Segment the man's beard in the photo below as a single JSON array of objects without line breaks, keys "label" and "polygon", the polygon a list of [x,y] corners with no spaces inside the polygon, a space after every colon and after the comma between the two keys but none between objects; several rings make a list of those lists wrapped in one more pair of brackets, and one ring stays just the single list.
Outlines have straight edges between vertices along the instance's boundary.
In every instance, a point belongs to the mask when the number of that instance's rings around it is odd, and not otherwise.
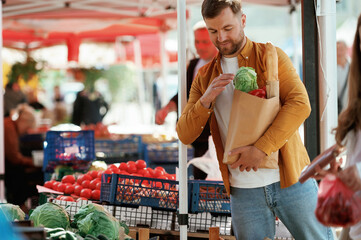
[{"label": "man's beard", "polygon": [[221,47],[219,46],[219,42],[217,42],[216,46],[219,51],[222,55],[232,55],[238,52],[242,45],[242,40],[241,40],[237,42],[231,41],[230,40],[231,46],[226,48],[225,47]]}]

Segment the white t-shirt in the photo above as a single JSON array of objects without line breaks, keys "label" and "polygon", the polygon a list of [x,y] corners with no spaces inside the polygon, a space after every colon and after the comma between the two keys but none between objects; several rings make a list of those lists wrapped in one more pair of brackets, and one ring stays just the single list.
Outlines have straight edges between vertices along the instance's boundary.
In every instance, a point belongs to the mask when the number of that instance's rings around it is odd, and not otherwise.
[{"label": "white t-shirt", "polygon": [[[356,165],[359,175],[360,177],[361,175],[361,131],[357,130],[356,132],[352,131],[348,132],[345,139],[346,141],[347,156],[346,159],[346,167],[354,165]],[[361,239],[361,221],[356,224],[352,226],[351,226],[349,235],[352,239],[359,240]]]},{"label": "white t-shirt", "polygon": [[[254,188],[261,187],[280,181],[279,169],[259,169],[256,171],[252,170],[248,172],[246,171],[241,172],[238,168],[233,170],[228,164],[228,168],[230,173],[230,184],[232,187],[243,188]],[[233,96],[234,86],[232,82],[227,85],[225,90],[217,97],[214,110],[221,136],[223,147],[225,146],[227,135]],[[223,73],[231,73],[236,74],[238,67],[238,61],[237,57],[231,58],[226,58],[222,57],[221,64]]]}]

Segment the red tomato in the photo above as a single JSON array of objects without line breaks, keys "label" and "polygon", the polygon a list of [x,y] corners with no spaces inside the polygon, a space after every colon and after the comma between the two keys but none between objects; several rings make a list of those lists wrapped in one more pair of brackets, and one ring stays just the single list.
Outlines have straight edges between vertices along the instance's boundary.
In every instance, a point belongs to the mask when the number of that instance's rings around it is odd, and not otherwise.
[{"label": "red tomato", "polygon": [[58,195],[56,198],[56,200],[62,200],[60,199],[64,196],[62,195]]},{"label": "red tomato", "polygon": [[81,190],[84,188],[80,185],[78,185],[74,187],[74,194],[78,196],[80,196]]},{"label": "red tomato", "polygon": [[112,174],[113,173],[112,169],[108,169],[104,171],[103,174]]},{"label": "red tomato", "polygon": [[58,184],[62,183],[60,182],[55,181],[54,183],[53,181],[53,184],[52,189],[56,191],[57,191]]},{"label": "red tomato", "polygon": [[118,168],[123,171],[127,171],[128,170],[128,166],[127,163],[123,162],[121,162]]},{"label": "red tomato", "polygon": [[110,165],[109,165],[107,169],[111,169],[112,170],[116,168],[117,170],[118,168],[116,165],[112,164]]},{"label": "red tomato", "polygon": [[82,189],[80,193],[80,197],[83,197],[87,199],[90,199],[92,194],[92,190],[87,188],[83,188],[85,189]]},{"label": "red tomato", "polygon": [[101,190],[101,182],[97,182],[96,187],[97,190]]},{"label": "red tomato", "polygon": [[140,176],[144,176],[146,172],[147,173],[149,172],[145,169],[147,168],[141,168],[143,169],[138,169],[137,174],[142,175]]},{"label": "red tomato", "polygon": [[54,182],[52,181],[47,181],[44,183],[44,187],[52,189],[53,185]]},{"label": "red tomato", "polygon": [[159,166],[157,167],[155,167],[154,170],[158,170],[156,169],[163,171],[165,173],[166,173],[165,169],[163,167]]},{"label": "red tomato", "polygon": [[154,176],[154,170],[153,169],[148,167],[147,170],[152,177]]},{"label": "red tomato", "polygon": [[66,185],[62,183],[59,183],[57,186],[57,191],[62,192],[64,192]]},{"label": "red tomato", "polygon": [[166,173],[160,169],[155,169],[154,172],[153,176],[156,178],[158,178],[164,175]]},{"label": "red tomato", "polygon": [[73,193],[75,188],[74,187],[73,185],[67,185],[65,188],[64,192],[65,194],[69,194],[69,195]]},{"label": "red tomato", "polygon": [[103,171],[99,171],[98,174],[97,178],[101,179],[101,177],[103,173]]},{"label": "red tomato", "polygon": [[135,164],[130,164],[132,165],[128,165],[128,172],[132,174],[135,173],[137,173],[138,170]]},{"label": "red tomato", "polygon": [[79,176],[77,180],[77,183],[81,185],[84,180],[90,180],[88,181],[92,180],[91,176],[90,176],[86,174],[83,174]]},{"label": "red tomato", "polygon": [[172,175],[174,174],[166,174],[165,177],[166,175],[168,179],[171,180],[175,180],[175,176]]},{"label": "red tomato", "polygon": [[100,190],[93,190],[91,194],[91,199],[98,200],[100,199]]},{"label": "red tomato", "polygon": [[93,190],[96,189],[96,186],[99,181],[96,179],[92,179],[94,180],[90,181],[89,188]]},{"label": "red tomato", "polygon": [[77,201],[82,200],[88,200],[88,199],[83,197],[79,197],[77,200]]},{"label": "red tomato", "polygon": [[84,180],[81,185],[82,185],[83,188],[89,188],[90,182],[89,180]]},{"label": "red tomato", "polygon": [[146,162],[143,160],[140,159],[136,161],[135,164],[138,169],[143,169],[147,167]]},{"label": "red tomato", "polygon": [[75,177],[72,175],[66,175],[65,177],[64,175],[61,181],[63,183],[69,183],[74,184],[75,182]]},{"label": "red tomato", "polygon": [[89,175],[93,178],[91,179],[94,179],[98,177],[98,171],[94,170],[90,171],[86,174]]},{"label": "red tomato", "polygon": [[113,173],[118,174],[122,171],[121,170],[117,168],[114,168],[112,169]]},{"label": "red tomato", "polygon": [[62,196],[60,200],[65,201],[69,201],[74,202],[74,199],[70,196]]},{"label": "red tomato", "polygon": [[144,175],[143,176],[143,177],[152,178],[154,177],[148,172],[150,171],[146,171]]}]

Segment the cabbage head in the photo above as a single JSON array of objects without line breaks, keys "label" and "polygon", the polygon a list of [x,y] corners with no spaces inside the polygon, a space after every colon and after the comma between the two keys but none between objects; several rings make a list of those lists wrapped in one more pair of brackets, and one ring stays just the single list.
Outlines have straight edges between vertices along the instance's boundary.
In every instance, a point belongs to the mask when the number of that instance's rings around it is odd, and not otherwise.
[{"label": "cabbage head", "polygon": [[247,93],[253,90],[258,89],[257,80],[257,74],[253,68],[251,67],[240,67],[237,72],[233,81],[234,85],[236,89]]},{"label": "cabbage head", "polygon": [[6,217],[8,221],[21,221],[25,219],[25,214],[18,205],[14,205],[9,203],[3,203],[5,204],[0,204],[0,211],[2,211]]},{"label": "cabbage head", "polygon": [[101,205],[90,203],[90,204],[82,206],[79,210],[74,216],[74,222],[79,230],[79,234],[84,237],[88,234],[92,235],[96,237],[101,234],[105,235],[107,237],[111,240],[119,240],[120,225],[117,219],[112,216],[108,211],[104,209]]},{"label": "cabbage head", "polygon": [[33,212],[31,213],[30,218],[33,222],[35,227],[39,226],[43,226],[49,228],[62,228],[66,229],[69,227],[70,223],[69,216],[67,212],[60,206],[59,205],[54,203],[49,202],[35,208]]}]

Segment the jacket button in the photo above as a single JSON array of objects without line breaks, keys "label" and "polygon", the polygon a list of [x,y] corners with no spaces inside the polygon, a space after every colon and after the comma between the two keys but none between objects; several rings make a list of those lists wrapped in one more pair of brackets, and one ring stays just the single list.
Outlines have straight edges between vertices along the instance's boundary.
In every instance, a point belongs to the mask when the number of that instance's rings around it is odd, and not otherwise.
[{"label": "jacket button", "polygon": [[209,115],[211,112],[208,112]]},{"label": "jacket button", "polygon": [[201,126],[201,130],[202,129],[205,127]]}]

